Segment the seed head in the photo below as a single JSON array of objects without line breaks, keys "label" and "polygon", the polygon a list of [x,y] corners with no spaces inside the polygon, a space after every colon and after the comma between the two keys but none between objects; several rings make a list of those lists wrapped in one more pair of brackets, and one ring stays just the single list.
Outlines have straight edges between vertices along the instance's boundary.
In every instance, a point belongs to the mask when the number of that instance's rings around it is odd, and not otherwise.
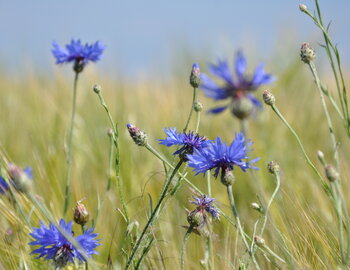
[{"label": "seed head", "polygon": [[327,179],[331,182],[334,182],[338,180],[339,178],[339,174],[336,169],[335,169],[333,165],[329,164],[328,163],[325,167],[325,171]]},{"label": "seed head", "polygon": [[190,83],[192,87],[197,88],[199,87],[200,83],[200,70],[198,64],[193,64],[190,76]]},{"label": "seed head", "polygon": [[101,92],[102,90],[101,86],[97,84],[96,83],[93,87],[93,91],[97,94]]},{"label": "seed head", "polygon": [[131,137],[136,144],[140,146],[145,146],[147,143],[147,134],[144,132],[139,128],[131,124],[127,124],[127,128]]},{"label": "seed head", "polygon": [[267,166],[268,170],[271,174],[279,173],[280,169],[279,164],[274,161],[270,161]]},{"label": "seed head", "polygon": [[13,184],[17,191],[24,192],[22,193],[27,193],[31,190],[33,182],[31,178],[31,168],[29,167],[23,170],[14,164],[9,164],[8,167],[9,176],[13,182]]},{"label": "seed head", "polygon": [[76,206],[74,210],[74,220],[77,224],[81,225],[85,225],[88,222],[89,218],[89,214],[84,204],[81,203],[81,201],[78,201]]},{"label": "seed head", "polygon": [[109,128],[107,131],[107,135],[110,137],[112,137],[113,133],[114,132],[112,128]]},{"label": "seed head", "polygon": [[304,43],[301,45],[300,54],[301,59],[304,63],[308,64],[315,59],[316,56],[315,53],[314,49],[311,47],[309,43]]},{"label": "seed head", "polygon": [[265,103],[266,104],[270,106],[271,106],[275,104],[275,97],[272,93],[267,90],[264,90],[263,93],[263,99]]}]

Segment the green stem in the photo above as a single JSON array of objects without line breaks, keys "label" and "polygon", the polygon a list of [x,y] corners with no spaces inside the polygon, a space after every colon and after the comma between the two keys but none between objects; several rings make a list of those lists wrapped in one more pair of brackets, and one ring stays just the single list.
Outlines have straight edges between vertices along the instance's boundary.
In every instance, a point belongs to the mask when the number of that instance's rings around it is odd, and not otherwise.
[{"label": "green stem", "polygon": [[112,133],[112,137],[116,150],[116,155],[115,168],[117,184],[117,192],[121,201],[124,214],[125,217],[128,225],[130,221],[123,192],[122,191],[122,182],[120,174],[120,153],[118,140],[119,136],[117,126],[113,120],[112,116],[106,103],[103,97],[101,92],[98,92],[97,94],[99,98],[101,104],[104,108],[107,114],[113,131]]},{"label": "green stem", "polygon": [[236,220],[237,226],[242,239],[251,258],[257,270],[260,270],[260,268],[255,258],[253,253],[251,252],[250,247],[248,243],[246,238],[245,233],[241,224],[237,209],[236,208],[232,190],[232,185],[227,185],[227,191],[230,203],[231,208],[234,216]]},{"label": "green stem", "polygon": [[317,73],[316,68],[313,62],[310,62],[309,65],[311,71],[315,80],[316,85],[319,92],[320,97],[323,108],[327,121],[330,134],[333,146],[334,156],[335,161],[336,163],[336,167],[339,174],[340,172],[340,166],[338,148],[337,141],[335,137],[332,121],[328,110],[327,104],[326,104],[320,81]]},{"label": "green stem", "polygon": [[77,89],[77,85],[79,74],[77,71],[75,74],[73,89],[72,110],[72,112],[70,122],[70,127],[68,141],[68,147],[66,160],[67,166],[66,177],[65,196],[64,209],[63,216],[65,216],[67,212],[70,200],[70,190],[71,180],[72,160],[72,156],[73,148],[72,150],[73,143],[73,139],[74,125],[76,110]]},{"label": "green stem", "polygon": [[280,112],[276,106],[275,105],[271,105],[271,107],[276,114],[282,121],[287,127],[293,135],[298,143],[301,150],[307,163],[319,178],[325,190],[328,194],[328,186],[319,172],[315,166],[312,162],[307,154],[303,145],[299,137],[295,131],[290,125],[288,122]]},{"label": "green stem", "polygon": [[158,200],[157,204],[150,217],[140,236],[137,241],[132,250],[125,267],[125,270],[129,269],[129,268],[138,249],[142,241],[145,234],[150,226],[153,222],[158,213],[158,211],[163,201],[167,194],[167,192],[175,175],[176,175],[183,162],[184,161],[180,160],[173,171],[170,177],[167,181],[161,194]]},{"label": "green stem", "polygon": [[192,117],[192,114],[194,110],[194,105],[196,101],[197,98],[198,88],[194,87],[196,88],[193,88],[193,97],[191,109],[185,126],[183,130],[184,134],[187,131],[190,121]]},{"label": "green stem", "polygon": [[181,259],[180,264],[181,266],[181,270],[182,270],[186,269],[184,268],[185,264],[185,256],[186,244],[188,240],[193,229],[193,228],[191,225],[186,232],[186,233],[183,240],[181,252]]},{"label": "green stem", "polygon": [[280,176],[279,172],[275,172],[274,174],[276,181],[276,187],[267,205],[264,215],[264,219],[262,227],[261,226],[260,236],[262,236],[264,232],[266,225],[268,217],[268,211],[274,199],[280,188]]},{"label": "green stem", "polygon": [[113,137],[111,136],[109,136],[110,140],[109,157],[109,163],[108,178],[107,191],[109,191],[111,187],[112,177],[113,179]]}]

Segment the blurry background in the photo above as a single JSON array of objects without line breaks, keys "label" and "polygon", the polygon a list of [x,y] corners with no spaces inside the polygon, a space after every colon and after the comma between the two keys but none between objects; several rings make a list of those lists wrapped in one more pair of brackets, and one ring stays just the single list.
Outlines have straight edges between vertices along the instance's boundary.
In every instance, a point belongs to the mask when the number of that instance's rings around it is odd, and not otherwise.
[{"label": "blurry background", "polygon": [[[38,0],[28,1],[23,0],[9,1],[1,0],[0,5],[0,30],[1,34],[0,51],[0,62],[6,72],[17,73],[26,71],[31,67],[43,72],[52,72],[54,60],[50,52],[51,44],[54,40],[63,45],[67,43],[73,38],[79,38],[84,42],[102,41],[108,47],[97,70],[114,74],[117,68],[122,75],[133,77],[154,74],[169,76],[169,65],[174,66],[173,60],[183,57],[189,66],[193,62],[199,62],[203,65],[220,57],[226,57],[236,49],[243,48],[256,52],[257,59],[261,61],[266,60],[277,51],[289,52],[287,56],[296,55],[301,42],[319,40],[321,36],[309,18],[299,11],[298,5],[303,2],[313,11],[313,1],[279,0],[262,1],[258,0],[243,1],[233,0],[179,0],[175,1],[153,0],[145,1],[141,0],[127,1],[105,0],[101,1],[85,0],[42,1]],[[332,20],[331,31],[333,38],[337,43],[343,56],[343,62],[348,63],[350,58],[349,42],[350,43],[348,12],[350,8],[350,0],[323,0],[319,2],[324,12],[326,22]],[[199,61],[205,52],[207,56],[204,62]]]}]

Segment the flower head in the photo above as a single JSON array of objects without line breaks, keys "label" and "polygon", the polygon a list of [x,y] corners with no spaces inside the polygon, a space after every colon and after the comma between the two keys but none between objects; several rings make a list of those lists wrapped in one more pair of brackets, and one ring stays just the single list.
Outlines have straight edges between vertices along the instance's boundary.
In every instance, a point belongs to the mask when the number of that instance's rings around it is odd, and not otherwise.
[{"label": "flower head", "polygon": [[[196,174],[203,173],[211,169],[215,169],[214,176],[217,177],[221,169],[222,174],[227,172],[227,170],[232,171],[234,168],[234,166],[238,166],[244,171],[250,168],[255,169],[259,169],[250,165],[260,159],[259,158],[249,161],[243,161],[248,159],[245,138],[241,132],[236,134],[235,138],[229,146],[222,142],[221,138],[219,136],[214,142],[210,142],[208,146],[201,151],[195,149],[193,154],[187,156],[188,160],[188,165],[193,168]],[[249,146],[253,143],[248,141],[247,146]]]},{"label": "flower head", "polygon": [[215,219],[219,219],[219,210],[212,204],[216,201],[215,200],[214,198],[207,197],[205,194],[200,197],[195,197],[194,195],[194,201],[189,202],[197,206],[196,209],[195,209],[188,214],[188,222],[194,227],[199,227],[204,226],[207,220],[207,214],[209,214],[213,217],[214,221]]},{"label": "flower head", "polygon": [[178,133],[176,129],[177,128],[167,128],[163,130],[167,136],[167,138],[163,140],[159,140],[160,144],[164,145],[168,147],[175,145],[177,145],[181,147],[181,148],[173,153],[175,155],[179,155],[180,157],[184,157],[187,161],[186,156],[188,154],[192,154],[195,149],[200,150],[208,146],[210,141],[205,137],[199,135],[192,132]]},{"label": "flower head", "polygon": [[[217,84],[205,74],[201,73],[201,87],[205,95],[217,101],[231,98],[231,107],[234,101],[235,101],[233,113],[237,112],[236,106],[243,106],[236,101],[244,100],[243,109],[247,110],[247,100],[249,100],[251,104],[257,107],[261,107],[260,101],[254,97],[251,93],[259,88],[261,85],[268,84],[274,81],[275,79],[272,75],[265,72],[263,64],[257,66],[251,78],[245,75],[246,69],[246,60],[242,52],[238,51],[236,55],[235,62],[235,78],[233,77],[227,61],[219,61],[217,65],[210,65],[209,70],[212,74],[224,80],[224,85],[220,86]],[[230,105],[228,104],[224,106],[217,107],[209,111],[211,113],[219,113],[225,110]]]},{"label": "flower head", "polygon": [[[56,226],[51,223],[48,228],[44,223],[40,222],[41,226],[40,228],[34,228],[33,232],[30,235],[36,240],[29,243],[29,245],[35,246],[36,245],[40,246],[40,247],[32,251],[32,254],[39,254],[38,258],[44,257],[45,260],[53,260],[56,267],[64,267],[69,262],[73,262],[77,259],[81,262],[85,261],[84,257],[78,249],[60,232]],[[96,239],[97,234],[93,233],[93,228],[92,228],[81,235],[73,238],[78,242],[85,252],[85,256],[89,257],[93,254],[99,254],[94,249],[100,245]],[[59,223],[59,227],[70,235],[73,235],[72,230],[72,222],[66,223],[62,218]]]},{"label": "flower head", "polygon": [[93,44],[82,44],[80,40],[76,40],[72,39],[70,43],[65,46],[65,49],[59,46],[57,42],[53,42],[53,46],[52,53],[56,59],[56,63],[59,64],[74,62],[74,69],[77,73],[82,71],[86,64],[90,61],[95,62],[99,60],[105,48],[105,47],[102,43],[98,41]]}]

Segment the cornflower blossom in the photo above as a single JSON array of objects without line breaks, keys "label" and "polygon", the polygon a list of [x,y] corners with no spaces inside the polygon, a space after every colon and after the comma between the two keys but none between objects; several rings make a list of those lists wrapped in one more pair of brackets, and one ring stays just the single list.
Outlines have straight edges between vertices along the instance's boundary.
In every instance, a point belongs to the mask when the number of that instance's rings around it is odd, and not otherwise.
[{"label": "cornflower blossom", "polygon": [[[55,267],[65,267],[69,261],[73,263],[76,259],[83,263],[86,260],[79,250],[60,232],[56,226],[51,223],[48,228],[43,222],[40,221],[40,228],[34,228],[33,232],[29,234],[36,240],[29,243],[32,246],[41,246],[30,253],[33,254],[38,254],[38,258],[44,257],[45,260],[53,260]],[[86,230],[83,234],[73,238],[80,244],[83,249],[86,257],[91,257],[92,254],[99,254],[94,249],[101,244],[95,239],[97,234],[93,232],[93,227],[89,230]],[[72,226],[72,221],[66,223],[62,218],[59,223],[59,227],[73,237]]]},{"label": "cornflower blossom", "polygon": [[247,152],[247,147],[251,146],[252,142],[246,143],[244,136],[241,132],[237,134],[236,133],[235,138],[228,147],[226,143],[222,142],[221,138],[217,137],[215,141],[210,143],[206,148],[200,151],[195,149],[193,155],[187,155],[188,161],[188,165],[193,168],[196,173],[196,175],[200,173],[204,173],[209,170],[215,169],[214,176],[217,177],[221,169],[222,176],[228,172],[234,170],[234,166],[238,166],[244,171],[251,168],[254,169],[259,169],[251,165],[252,164],[259,160],[259,158],[254,159],[250,161],[243,161],[248,159]]},{"label": "cornflower blossom", "polygon": [[82,44],[80,40],[76,40],[72,39],[70,43],[65,46],[65,49],[60,46],[56,41],[52,43],[53,47],[52,52],[56,60],[56,64],[60,64],[74,62],[74,67],[73,65],[74,70],[78,73],[82,71],[85,66],[89,61],[94,62],[100,60],[102,54],[105,48],[105,47],[102,43],[98,41],[92,44]]},{"label": "cornflower blossom", "polygon": [[199,150],[203,149],[209,145],[210,141],[205,137],[198,134],[196,134],[192,132],[178,133],[176,129],[177,128],[167,128],[163,130],[167,136],[167,138],[163,140],[159,140],[160,144],[164,145],[168,147],[175,145],[181,146],[180,147],[180,149],[179,149],[172,154],[174,155],[178,155],[186,160],[187,160],[186,155],[191,154],[192,154],[195,149]]},{"label": "cornflower blossom", "polygon": [[206,224],[207,220],[207,215],[210,214],[213,218],[214,220],[219,219],[219,210],[212,204],[216,201],[215,200],[214,198],[207,197],[204,193],[201,197],[197,197],[193,196],[194,200],[189,202],[197,206],[194,210],[189,213],[187,219],[191,226],[195,228],[202,227]]},{"label": "cornflower blossom", "polygon": [[[209,71],[214,75],[224,80],[224,85],[220,86],[205,74],[201,74],[201,87],[205,95],[217,101],[224,100],[230,98],[231,102],[228,104],[214,108],[208,111],[210,113],[215,113],[213,114],[221,113],[231,105],[232,112],[239,118],[244,118],[250,114],[254,106],[260,108],[262,107],[261,102],[256,98],[251,93],[258,89],[261,85],[272,83],[275,79],[272,75],[265,72],[263,63],[255,68],[253,75],[249,77],[245,75],[247,66],[246,59],[241,51],[238,51],[235,59],[235,79],[232,74],[229,66],[228,61],[221,61],[219,60],[217,65],[210,64]],[[250,105],[248,112],[243,112],[244,115],[239,115],[243,113],[236,109],[237,103],[242,107],[243,101],[248,101]],[[246,104],[244,108],[248,108]]]}]

